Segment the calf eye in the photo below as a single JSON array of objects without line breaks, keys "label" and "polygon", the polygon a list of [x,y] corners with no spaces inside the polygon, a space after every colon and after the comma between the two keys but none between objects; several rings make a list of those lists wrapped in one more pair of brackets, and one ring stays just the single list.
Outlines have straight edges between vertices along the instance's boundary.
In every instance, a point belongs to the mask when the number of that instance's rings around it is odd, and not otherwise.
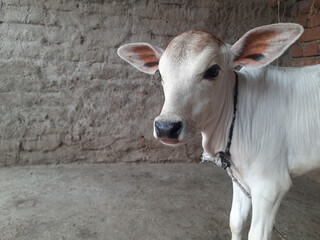
[{"label": "calf eye", "polygon": [[161,74],[159,70],[158,69],[155,73],[156,77],[157,78],[159,79],[160,77],[160,79],[163,84],[163,80]]},{"label": "calf eye", "polygon": [[205,73],[203,78],[206,79],[212,80],[216,78],[218,75],[220,69],[219,65],[215,64],[211,66]]},{"label": "calf eye", "polygon": [[157,77],[161,77],[160,71],[158,69],[155,73],[155,74]]}]

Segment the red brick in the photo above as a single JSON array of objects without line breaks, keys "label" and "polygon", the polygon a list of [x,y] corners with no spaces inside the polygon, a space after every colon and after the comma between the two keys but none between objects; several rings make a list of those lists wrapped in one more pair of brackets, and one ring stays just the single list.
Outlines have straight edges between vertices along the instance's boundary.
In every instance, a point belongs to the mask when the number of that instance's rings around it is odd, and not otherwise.
[{"label": "red brick", "polygon": [[309,27],[315,27],[320,25],[320,15],[319,13],[316,15],[314,15],[310,17],[309,22]]},{"label": "red brick", "polygon": [[303,26],[303,27],[307,27],[308,25],[308,15],[300,15],[302,16],[297,16],[299,17],[295,18],[295,23],[297,23]]},{"label": "red brick", "polygon": [[295,58],[302,57],[303,55],[303,49],[301,45],[294,45],[291,49],[291,56]]},{"label": "red brick", "polygon": [[297,17],[299,14],[299,9],[297,5],[297,4],[293,6],[291,12],[291,16],[293,17]]},{"label": "red brick", "polygon": [[299,40],[299,42],[307,42],[311,41],[318,40],[320,39],[320,26],[312,28],[308,29],[305,29],[304,33],[302,35]]},{"label": "red brick", "polygon": [[316,43],[310,43],[305,45],[304,50],[304,56],[315,56],[319,55],[320,51],[319,53],[319,42],[314,42]]},{"label": "red brick", "polygon": [[[311,7],[313,3],[313,0],[309,0],[305,2],[306,5],[305,6],[301,11],[302,14],[310,14]],[[314,8],[315,7],[317,9],[319,9],[320,7],[320,0],[315,0]]]},{"label": "red brick", "polygon": [[320,58],[318,57],[316,58],[307,58],[297,59],[293,60],[293,61],[290,65],[295,67],[299,67],[311,65],[315,65],[320,63]]}]

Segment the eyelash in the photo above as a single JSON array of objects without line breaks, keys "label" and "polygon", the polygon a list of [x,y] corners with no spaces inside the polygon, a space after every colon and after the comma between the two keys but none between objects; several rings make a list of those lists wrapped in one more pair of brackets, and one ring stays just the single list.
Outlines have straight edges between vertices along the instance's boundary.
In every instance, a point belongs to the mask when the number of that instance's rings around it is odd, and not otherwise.
[{"label": "eyelash", "polygon": [[[203,77],[205,79],[213,80],[218,76],[219,72],[221,69],[218,64],[215,64],[211,66],[205,73]],[[159,70],[158,69],[155,73],[155,75],[159,76],[161,79],[161,75]],[[162,82],[162,79],[161,80]]]}]

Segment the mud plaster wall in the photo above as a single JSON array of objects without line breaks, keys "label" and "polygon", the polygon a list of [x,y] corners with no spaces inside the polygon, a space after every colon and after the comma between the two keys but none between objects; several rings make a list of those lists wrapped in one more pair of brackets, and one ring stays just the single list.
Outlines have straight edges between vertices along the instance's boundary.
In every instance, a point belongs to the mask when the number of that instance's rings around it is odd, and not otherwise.
[{"label": "mud plaster wall", "polygon": [[163,101],[162,91],[159,79],[140,73],[118,58],[115,51],[121,44],[139,41],[146,41],[164,48],[174,36],[186,30],[197,28],[205,29],[232,44],[248,30],[256,26],[277,22],[277,9],[269,7],[270,1],[262,0],[235,1],[231,0],[218,1],[206,0],[189,1],[171,0],[111,1],[97,0],[87,1],[65,0],[58,1],[48,0],[0,0],[0,166],[33,164],[81,162],[133,162],[198,161],[201,153],[200,135],[186,145],[176,148],[169,148],[162,145],[153,138],[152,133],[153,118],[160,112]]}]

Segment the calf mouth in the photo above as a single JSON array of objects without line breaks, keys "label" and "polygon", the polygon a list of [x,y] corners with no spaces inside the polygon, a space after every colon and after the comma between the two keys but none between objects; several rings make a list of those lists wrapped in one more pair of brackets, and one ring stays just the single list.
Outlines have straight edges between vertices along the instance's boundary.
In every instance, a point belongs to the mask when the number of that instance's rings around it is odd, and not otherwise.
[{"label": "calf mouth", "polygon": [[162,138],[158,138],[163,144],[168,145],[172,145],[170,146],[175,145],[180,145],[184,142],[178,140],[178,139]]}]

